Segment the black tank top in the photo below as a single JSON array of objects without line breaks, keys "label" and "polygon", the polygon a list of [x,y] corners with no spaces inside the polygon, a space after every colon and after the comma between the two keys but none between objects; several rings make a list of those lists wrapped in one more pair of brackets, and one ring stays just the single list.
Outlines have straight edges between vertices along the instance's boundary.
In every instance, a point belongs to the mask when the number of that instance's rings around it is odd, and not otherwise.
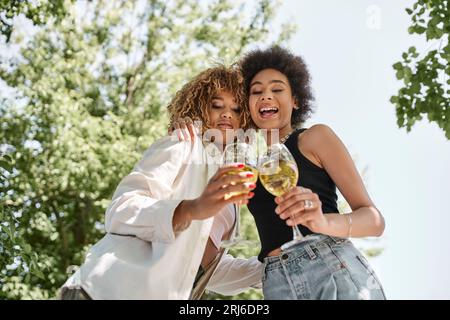
[{"label": "black tank top", "polygon": [[[262,262],[269,252],[279,247],[286,242],[292,240],[292,228],[285,223],[275,212],[276,204],[274,200],[275,197],[265,190],[259,179],[256,188],[252,191],[256,194],[249,202],[248,207],[255,220],[261,243],[261,250],[257,258]],[[298,135],[307,129],[299,129],[292,133],[285,143],[286,146],[292,154],[299,168],[299,179],[297,185],[310,189],[319,196],[322,206],[323,213],[338,213],[337,202],[336,185],[325,170],[319,167],[306,158],[298,149]],[[302,225],[299,225],[300,230],[304,236],[314,233]]]}]

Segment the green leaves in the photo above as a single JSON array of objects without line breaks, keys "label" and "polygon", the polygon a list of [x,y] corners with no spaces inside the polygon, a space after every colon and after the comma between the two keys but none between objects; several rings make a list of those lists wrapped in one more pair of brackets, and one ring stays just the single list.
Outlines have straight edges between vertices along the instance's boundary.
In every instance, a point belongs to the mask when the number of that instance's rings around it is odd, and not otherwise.
[{"label": "green leaves", "polygon": [[[39,6],[30,11],[31,16],[40,15],[46,19],[35,18],[40,28],[27,43],[22,43],[19,59],[0,60],[0,76],[17,93],[8,106],[1,105],[2,127],[0,134],[0,145],[11,146],[0,160],[2,179],[0,183],[0,198],[18,217],[0,232],[0,237],[9,239],[10,247],[19,246],[20,250],[12,249],[0,266],[0,298],[43,298],[52,296],[67,277],[66,270],[69,265],[81,265],[87,248],[103,236],[104,212],[119,181],[128,174],[143,152],[155,139],[166,133],[167,116],[166,108],[173,94],[196,73],[220,60],[229,63],[234,62],[239,54],[249,46],[257,45],[262,38],[266,46],[275,5],[267,0],[250,3],[225,0],[199,4],[195,0],[151,1],[139,1],[110,0],[76,1],[38,1]],[[276,42],[286,41],[293,32],[292,25],[288,24],[277,34],[270,34]],[[16,2],[14,16],[31,6],[30,1]],[[19,258],[21,267],[13,269],[5,268]],[[63,3],[61,10],[55,9]],[[3,13],[6,6],[0,6]],[[243,10],[251,5],[251,10]]]},{"label": "green leaves", "polygon": [[390,102],[395,104],[398,123],[399,127],[405,127],[409,132],[416,121],[420,121],[426,114],[429,121],[437,123],[439,127],[443,129],[446,137],[450,140],[450,92],[447,88],[449,83],[448,78],[450,74],[450,45],[448,40],[450,28],[450,13],[448,1],[432,0],[419,0],[413,5],[413,9],[406,9],[407,13],[411,16],[413,23],[408,29],[408,33],[425,34],[427,41],[436,40],[436,42],[432,43],[428,52],[418,53],[415,47],[410,47],[407,52],[402,53],[402,61],[394,63],[393,67],[397,80],[403,80],[404,86],[398,90],[397,95],[391,97]]},{"label": "green leaves", "polygon": [[24,14],[29,19],[36,25],[42,25],[46,23],[48,19],[52,18],[61,19],[66,13],[66,6],[74,1],[72,0],[42,0],[38,1],[0,1],[0,12],[4,13],[5,17],[4,19],[0,14],[0,33],[6,37],[6,41],[9,42],[13,29],[13,18],[20,14]]},{"label": "green leaves", "polygon": [[[1,204],[0,207],[0,270],[1,274],[0,281],[0,297],[4,296],[5,292],[11,283],[8,283],[7,277],[13,277],[14,273],[20,273],[25,277],[32,280],[32,276],[40,278],[44,281],[45,277],[42,271],[47,269],[43,266],[38,266],[39,256],[34,252],[32,247],[23,235],[24,230],[20,229],[19,219],[15,218],[11,207]],[[17,292],[11,289],[11,295],[8,294],[7,297],[14,298],[26,297],[25,289],[23,286],[22,296],[14,295],[12,291]],[[16,281],[19,278],[15,277]]]},{"label": "green leaves", "polygon": [[[11,157],[11,156],[4,154],[6,155],[0,155],[0,175],[1,181],[4,179],[6,179],[6,175],[7,173],[11,173],[13,168],[13,160]],[[0,221],[2,220],[1,218]]]}]

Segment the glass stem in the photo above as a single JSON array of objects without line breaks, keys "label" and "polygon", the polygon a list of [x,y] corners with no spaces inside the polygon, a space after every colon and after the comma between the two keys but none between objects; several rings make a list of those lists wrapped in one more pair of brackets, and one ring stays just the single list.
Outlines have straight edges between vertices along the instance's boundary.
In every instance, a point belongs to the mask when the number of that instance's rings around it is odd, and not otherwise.
[{"label": "glass stem", "polygon": [[240,239],[240,205],[238,204],[236,204],[236,218],[235,216],[236,222],[235,222],[236,224],[234,236],[234,239]]},{"label": "glass stem", "polygon": [[[292,225],[293,233],[293,239],[300,240],[302,240],[304,237],[300,231],[298,225],[294,225],[293,227]],[[295,214],[292,214],[292,221],[295,221]]]},{"label": "glass stem", "polygon": [[293,239],[295,239],[300,240],[304,238],[304,237],[301,233],[297,225],[296,225],[292,227],[293,231]]}]

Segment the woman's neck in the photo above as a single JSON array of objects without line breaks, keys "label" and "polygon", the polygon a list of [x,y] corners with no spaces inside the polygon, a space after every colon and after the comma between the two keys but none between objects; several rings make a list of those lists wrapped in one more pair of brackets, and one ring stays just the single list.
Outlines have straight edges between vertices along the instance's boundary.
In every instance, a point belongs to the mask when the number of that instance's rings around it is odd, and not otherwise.
[{"label": "woman's neck", "polygon": [[264,137],[267,145],[271,145],[275,143],[279,143],[284,137],[292,132],[292,127],[290,124],[282,128],[270,129],[268,129]]}]

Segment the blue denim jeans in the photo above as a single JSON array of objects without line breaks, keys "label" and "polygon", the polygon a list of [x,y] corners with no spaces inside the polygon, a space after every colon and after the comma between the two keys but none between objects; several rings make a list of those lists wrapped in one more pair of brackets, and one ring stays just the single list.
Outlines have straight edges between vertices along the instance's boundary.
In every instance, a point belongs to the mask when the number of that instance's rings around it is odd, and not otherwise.
[{"label": "blue denim jeans", "polygon": [[386,299],[383,289],[377,277],[364,256],[348,239],[339,238],[322,235],[311,235],[298,244],[282,252],[278,256],[266,257],[264,261],[264,271],[262,279],[264,298],[268,300],[303,300],[307,299],[320,300],[382,300]]}]

